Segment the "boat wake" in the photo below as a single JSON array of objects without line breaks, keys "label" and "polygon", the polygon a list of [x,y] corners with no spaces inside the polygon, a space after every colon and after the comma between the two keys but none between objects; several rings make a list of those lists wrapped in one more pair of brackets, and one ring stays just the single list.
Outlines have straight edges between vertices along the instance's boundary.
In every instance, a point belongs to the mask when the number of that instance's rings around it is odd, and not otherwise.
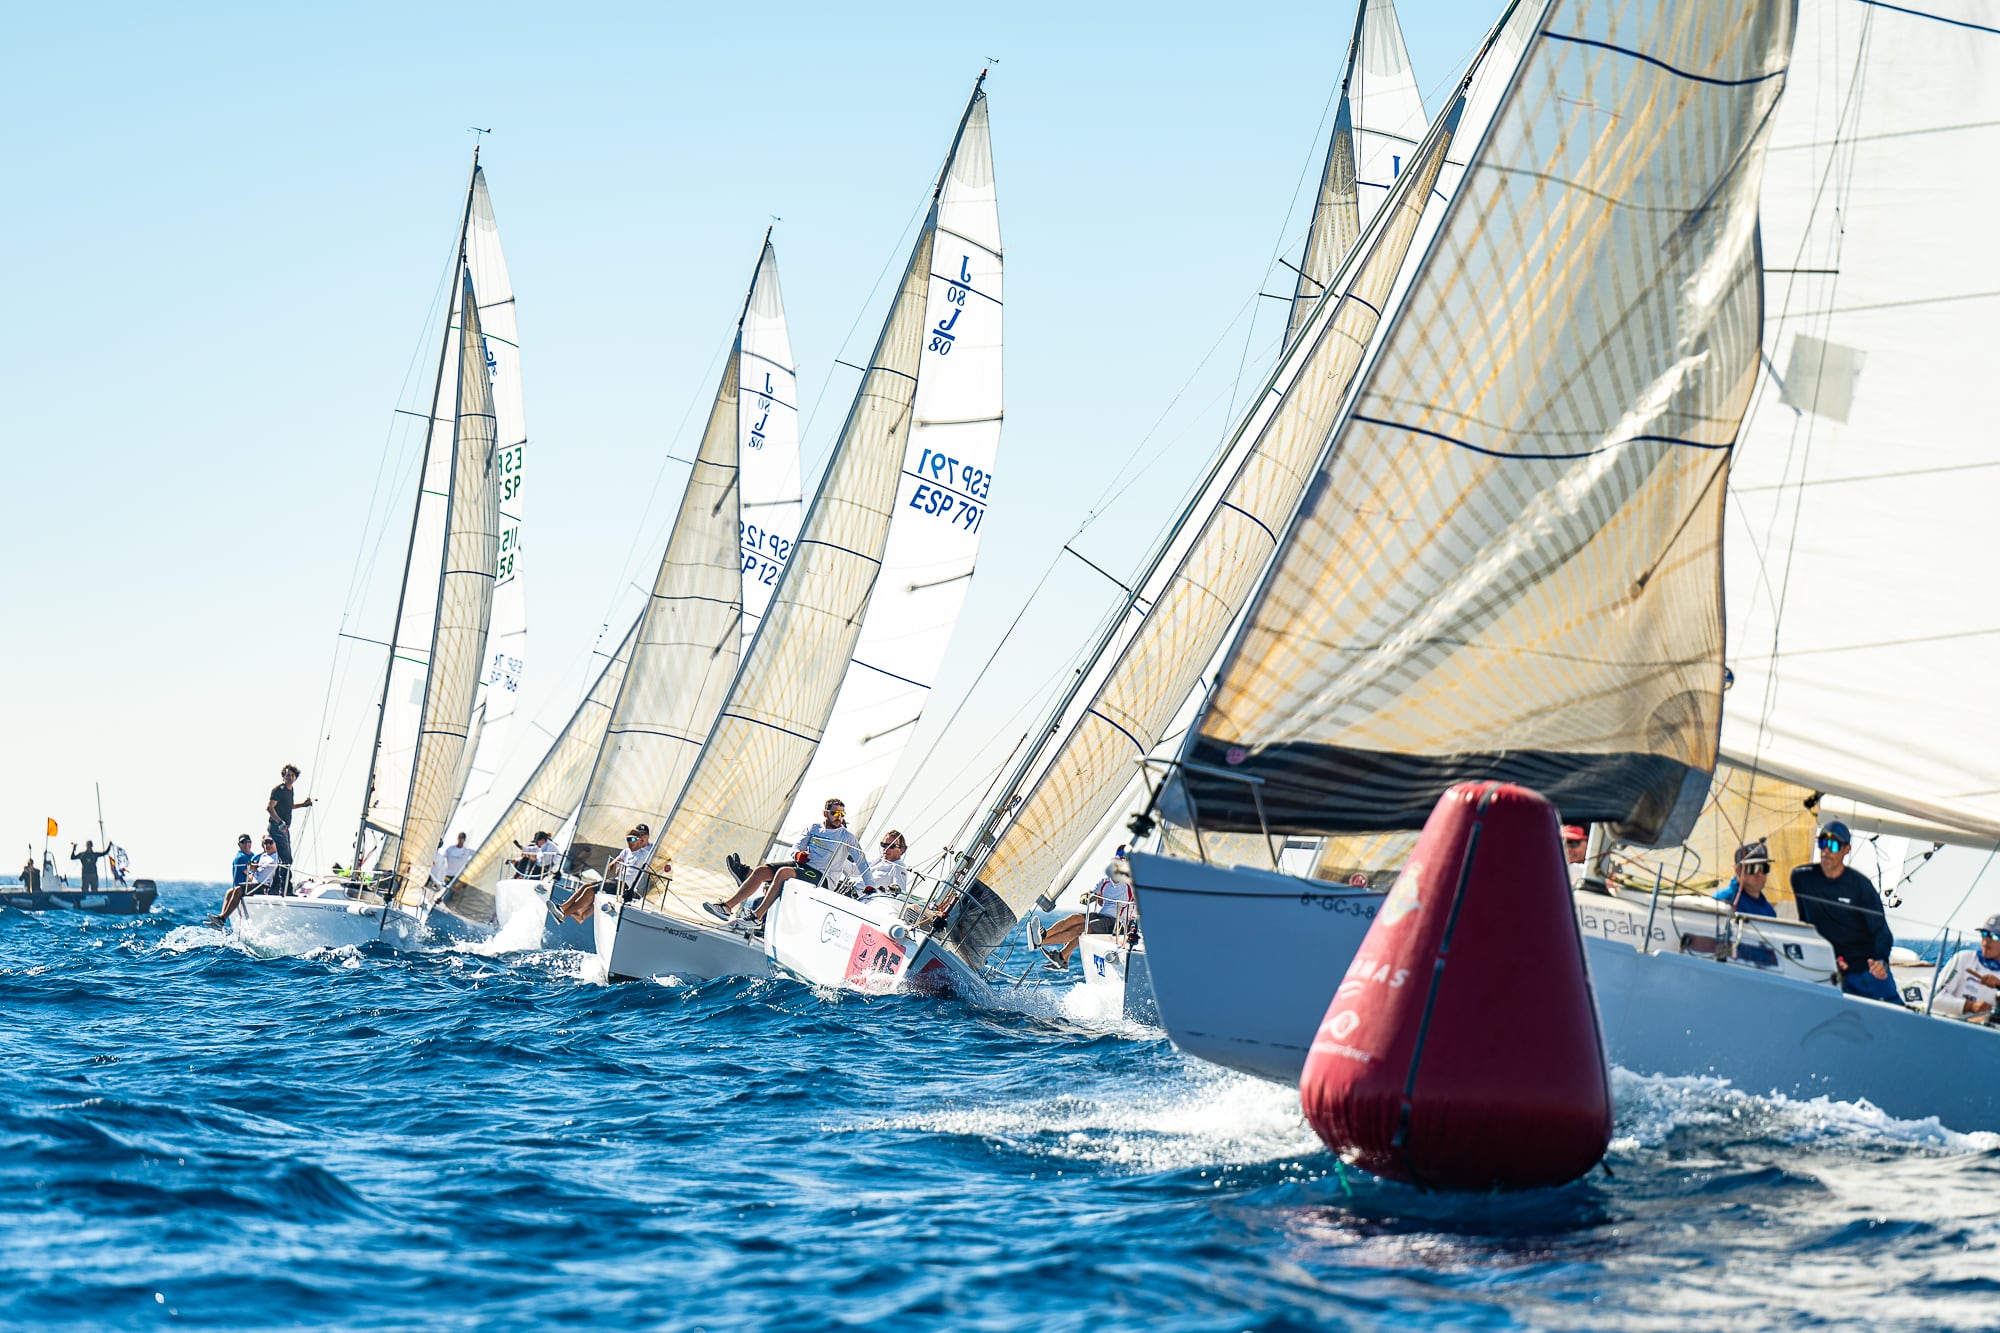
[{"label": "boat wake", "polygon": [[1795,1099],[1776,1094],[1752,1095],[1716,1078],[1645,1076],[1614,1068],[1612,1085],[1617,1118],[1612,1153],[1688,1150],[1748,1143],[1780,1144],[1803,1148],[1847,1151],[1892,1150],[1958,1154],[1990,1153],[2000,1149],[2000,1133],[1961,1133],[1946,1128],[1935,1118],[1900,1120],[1865,1101],[1847,1102],[1827,1098]]},{"label": "boat wake", "polygon": [[1300,1114],[1297,1091],[1231,1072],[1189,1066],[1165,1079],[1111,1084],[1099,1090],[996,1105],[952,1106],[847,1125],[828,1125],[828,1131],[870,1134],[892,1133],[977,1139],[994,1149],[1057,1162],[1072,1161],[1136,1172],[1174,1171],[1200,1167],[1261,1165],[1319,1154],[1322,1147]]}]

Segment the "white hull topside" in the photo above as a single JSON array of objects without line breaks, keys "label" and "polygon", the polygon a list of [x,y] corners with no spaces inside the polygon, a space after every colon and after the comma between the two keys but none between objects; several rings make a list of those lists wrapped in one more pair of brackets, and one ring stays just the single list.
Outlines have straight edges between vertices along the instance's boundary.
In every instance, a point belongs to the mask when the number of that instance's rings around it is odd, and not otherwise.
[{"label": "white hull topside", "polygon": [[596,952],[610,981],[674,978],[684,981],[703,981],[726,976],[765,977],[773,973],[762,944],[732,930],[700,926],[634,902],[621,904],[613,892],[599,891],[591,917]]},{"label": "white hull topside", "polygon": [[[1730,918],[1705,901],[1662,900],[1656,913],[1648,900],[1579,893],[1576,906],[1611,1061],[1638,1074],[1721,1077],[1745,1093],[1869,1102],[1899,1119],[1936,1118],[1957,1130],[2000,1129],[2000,1080],[1983,1074],[1983,1060],[2000,1072],[1995,1035],[1965,1023],[1846,995],[1824,981],[1801,980],[1826,959],[1819,976],[1831,972],[1831,953],[1806,925],[1735,918],[1744,943],[1768,942],[1779,966],[1767,969],[1675,952],[1641,952],[1642,935],[1654,950],[1711,935]],[[1316,1031],[1349,964],[1359,949],[1384,895],[1259,871],[1138,854],[1132,858],[1160,1022],[1178,1048],[1201,1059],[1295,1086]],[[1494,1039],[1506,1040],[1506,996],[1494,996]],[[1899,969],[1899,985],[1927,986],[1931,968]]]},{"label": "white hull topside", "polygon": [[1127,946],[1123,937],[1112,935],[1085,935],[1079,939],[1077,952],[1081,963],[1085,985],[1094,991],[1111,995],[1113,1002],[1100,1007],[1099,1012],[1117,1011],[1128,1021],[1154,1026],[1160,1022],[1152,984],[1148,956],[1143,943]]},{"label": "white hull topside", "polygon": [[429,935],[424,924],[415,914],[379,903],[348,898],[339,886],[307,887],[306,896],[248,895],[229,922],[236,935],[256,953],[273,956],[295,956],[320,950],[362,946],[378,942],[401,948],[418,948]]},{"label": "white hull topside", "polygon": [[811,985],[870,994],[910,991],[966,994],[979,984],[975,972],[934,937],[913,927],[922,903],[883,892],[857,899],[821,884],[809,885],[795,881],[786,887],[767,924],[768,951],[779,969]]}]

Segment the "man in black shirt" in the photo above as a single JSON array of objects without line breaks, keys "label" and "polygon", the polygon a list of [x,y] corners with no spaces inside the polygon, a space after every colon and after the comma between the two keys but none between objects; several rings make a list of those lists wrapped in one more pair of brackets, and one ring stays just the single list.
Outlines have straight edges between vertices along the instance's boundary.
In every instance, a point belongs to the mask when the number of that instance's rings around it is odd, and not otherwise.
[{"label": "man in black shirt", "polygon": [[295,802],[293,787],[301,772],[296,766],[288,764],[281,771],[281,783],[272,789],[267,805],[268,833],[275,841],[280,864],[275,888],[279,894],[288,893],[293,854],[290,837],[292,816],[295,809],[309,808],[313,803],[311,798]]},{"label": "man in black shirt", "polygon": [[86,892],[95,892],[99,887],[97,862],[109,854],[106,852],[94,850],[94,844],[89,840],[85,840],[83,852],[79,853],[73,841],[70,859],[81,862],[81,889]]},{"label": "man in black shirt", "polygon": [[1864,873],[1845,867],[1852,837],[1844,822],[1833,820],[1819,826],[1816,841],[1818,864],[1795,867],[1791,872],[1791,886],[1800,913],[1835,950],[1845,992],[1894,1004],[1902,1003],[1888,966],[1893,940],[1877,889]]}]

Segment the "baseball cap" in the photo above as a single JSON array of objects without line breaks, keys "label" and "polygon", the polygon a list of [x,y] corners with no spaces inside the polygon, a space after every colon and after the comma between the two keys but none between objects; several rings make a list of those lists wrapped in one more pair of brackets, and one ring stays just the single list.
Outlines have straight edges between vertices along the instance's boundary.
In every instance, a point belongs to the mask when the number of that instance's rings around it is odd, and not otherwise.
[{"label": "baseball cap", "polygon": [[1771,864],[1771,858],[1766,839],[1757,839],[1739,846],[1735,854],[1735,863],[1747,869],[1753,866],[1761,866],[1768,870]]},{"label": "baseball cap", "polygon": [[1852,847],[1852,838],[1848,825],[1837,819],[1824,822],[1818,828],[1816,837],[1837,839],[1843,847]]},{"label": "baseball cap", "polygon": [[1983,935],[2000,935],[2000,913],[1996,913],[1985,920],[1979,928],[1979,933]]},{"label": "baseball cap", "polygon": [[639,823],[634,827],[634,832],[640,834],[650,836],[650,827],[645,823]]},{"label": "baseball cap", "polygon": [[1587,831],[1580,825],[1567,824],[1561,827],[1561,835],[1564,841],[1588,841]]}]

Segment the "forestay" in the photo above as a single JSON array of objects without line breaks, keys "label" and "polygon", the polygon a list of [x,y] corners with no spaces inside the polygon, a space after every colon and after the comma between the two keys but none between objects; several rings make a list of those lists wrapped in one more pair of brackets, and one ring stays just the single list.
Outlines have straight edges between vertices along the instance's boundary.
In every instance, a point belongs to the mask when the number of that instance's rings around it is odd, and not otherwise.
[{"label": "forestay", "polygon": [[2000,190],[2000,3],[1929,0],[1894,7],[1849,0],[1808,0],[1773,140],[1763,205],[1766,362],[1732,478],[1726,566],[1731,670],[1722,734],[1723,750],[1738,764],[1944,826],[1935,837],[2000,842],[2000,711],[1991,700],[2000,647],[2000,598],[1993,593],[1992,529],[2000,498],[1989,346],[2000,321],[2000,252],[1993,246]]},{"label": "forestay", "polygon": [[866,828],[921,716],[967,597],[990,499],[1002,421],[1002,252],[987,107],[983,97],[973,103],[939,198],[914,411],[882,562],[859,638],[825,733],[779,833],[782,837],[807,827],[829,795],[847,800],[851,827]]},{"label": "forestay", "polygon": [[421,710],[400,837],[385,852],[380,864],[397,872],[402,896],[419,894],[428,880],[432,858],[459,795],[454,785],[462,767],[490,624],[499,552],[499,477],[496,429],[486,351],[471,273],[461,272],[460,293],[465,316],[460,329],[455,423],[445,499],[440,568]]},{"label": "forestay", "polygon": [[1288,321],[1286,344],[1295,341],[1319,297],[1330,287],[1334,275],[1424,137],[1428,121],[1392,0],[1358,0],[1355,31],[1350,44],[1336,116]]},{"label": "forestay", "polygon": [[[480,806],[487,798],[511,737],[527,651],[526,607],[520,566],[527,438],[524,413],[517,311],[483,169],[475,166],[465,239],[465,265],[479,296],[498,443],[499,552],[491,628],[475,711],[476,742],[468,758],[459,819],[482,823]],[[459,323],[455,299],[450,319]]]},{"label": "forestay", "polygon": [[1357,253],[1331,280],[1334,292],[1318,306],[1224,452],[1229,461],[1191,509],[1178,539],[1170,539],[1090,668],[1094,677],[1057,725],[1054,750],[976,875],[1018,916],[1035,898],[1063,887],[1063,870],[1135,777],[1135,765],[1161,741],[1176,714],[1184,708],[1276,549],[1277,535],[1299,498],[1380,321],[1380,313],[1405,259],[1464,106],[1462,89]]},{"label": "forestay", "polygon": [[974,111],[983,108],[984,94],[976,87],[868,365],[802,528],[734,685],[658,838],[654,870],[674,862],[676,879],[670,891],[658,879],[649,901],[667,910],[693,916],[693,904],[733,886],[722,861],[729,852],[759,854],[771,844],[797,792],[828,721],[855,649],[897,504],[926,334],[934,246],[944,192],[952,185],[960,142]]},{"label": "forestay", "polygon": [[741,398],[738,414],[738,444],[743,575],[743,647],[761,619],[798,530],[802,503],[798,443],[799,421],[796,380],[774,250],[767,233],[740,326],[736,355]]},{"label": "forestay", "polygon": [[1518,781],[1545,793],[1570,819],[1615,822],[1632,841],[1678,840],[1698,812],[1714,761],[1721,689],[1720,520],[1728,456],[1753,384],[1759,311],[1755,208],[1766,130],[1790,41],[1790,5],[1776,0],[1728,9],[1621,0],[1542,5],[1510,86],[1327,450],[1182,757],[1180,810],[1205,828],[1311,833],[1417,828],[1447,785],[1483,777]]}]

